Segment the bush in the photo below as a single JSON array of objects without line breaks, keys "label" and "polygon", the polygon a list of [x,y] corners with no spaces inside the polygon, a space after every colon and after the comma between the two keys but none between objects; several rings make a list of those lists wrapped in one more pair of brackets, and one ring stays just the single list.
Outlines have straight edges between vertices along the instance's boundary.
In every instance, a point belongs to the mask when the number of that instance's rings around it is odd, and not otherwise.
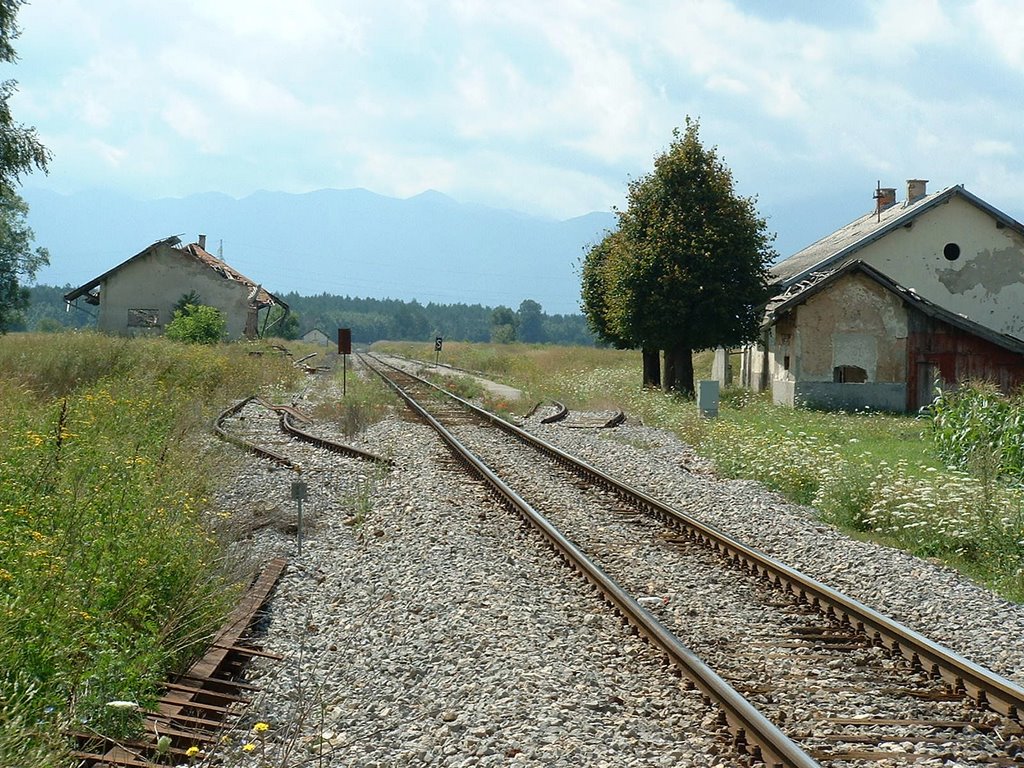
[{"label": "bush", "polygon": [[214,344],[224,339],[226,332],[226,319],[221,311],[213,307],[202,305],[186,304],[183,309],[175,311],[173,320],[166,326],[165,335],[170,339],[189,343]]}]

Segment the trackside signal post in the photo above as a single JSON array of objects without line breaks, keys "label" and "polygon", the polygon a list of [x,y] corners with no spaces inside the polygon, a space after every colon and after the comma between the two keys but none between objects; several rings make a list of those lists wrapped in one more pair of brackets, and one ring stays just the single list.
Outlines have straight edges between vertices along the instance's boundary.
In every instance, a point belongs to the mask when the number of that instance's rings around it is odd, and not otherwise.
[{"label": "trackside signal post", "polygon": [[297,543],[298,555],[301,556],[302,552],[302,530],[303,526],[302,503],[307,497],[307,484],[303,481],[293,481],[291,484],[291,499],[297,502]]},{"label": "trackside signal post", "polygon": [[437,367],[440,353],[442,349],[443,343],[443,337],[437,336],[435,339],[435,367]]},{"label": "trackside signal post", "polygon": [[347,357],[351,352],[351,329],[347,328],[338,328],[338,354],[342,356],[343,360],[343,398],[346,394],[347,386]]}]

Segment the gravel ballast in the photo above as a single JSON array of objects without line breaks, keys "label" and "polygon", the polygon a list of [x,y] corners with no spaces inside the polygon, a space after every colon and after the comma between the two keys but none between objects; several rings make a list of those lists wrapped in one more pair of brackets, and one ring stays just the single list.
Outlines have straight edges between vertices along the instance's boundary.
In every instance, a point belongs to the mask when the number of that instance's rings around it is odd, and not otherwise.
[{"label": "gravel ballast", "polygon": [[[296,474],[248,457],[217,499],[219,508],[242,516],[255,508],[278,523],[255,526],[236,548],[254,564],[281,553],[291,560],[265,621],[265,650],[287,657],[283,661],[257,660],[250,681],[262,688],[240,725],[234,743],[220,750],[230,764],[385,766],[410,765],[650,766],[742,764],[715,726],[716,713],[668,673],[659,656],[621,624],[590,588],[556,560],[550,550],[462,473],[426,426],[392,417],[362,434],[358,447],[396,460],[392,471],[304,446],[294,448],[309,488],[302,556],[297,556],[290,485]],[[581,430],[541,424],[537,415],[527,428],[591,463],[872,606],[1018,682],[1024,681],[1024,611],[944,569],[886,548],[851,540],[815,520],[810,510],[790,504],[753,483],[719,481],[699,468],[688,448],[669,433],[628,424],[613,430]],[[276,431],[276,418],[252,408],[241,413],[250,440]],[[246,732],[258,719],[271,725],[264,735]]]}]

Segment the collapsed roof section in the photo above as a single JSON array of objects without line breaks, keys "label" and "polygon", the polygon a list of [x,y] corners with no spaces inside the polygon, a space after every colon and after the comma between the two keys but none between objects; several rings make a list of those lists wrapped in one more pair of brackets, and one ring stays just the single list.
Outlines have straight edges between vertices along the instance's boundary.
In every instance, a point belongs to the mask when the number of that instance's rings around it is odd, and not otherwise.
[{"label": "collapsed roof section", "polygon": [[86,303],[96,305],[100,303],[99,289],[104,281],[127,265],[143,257],[155,249],[164,246],[171,247],[183,255],[196,260],[227,280],[235,281],[249,289],[248,303],[257,310],[272,306],[278,306],[288,311],[288,305],[280,299],[249,278],[239,272],[222,260],[205,250],[205,236],[201,235],[198,242],[182,246],[180,236],[172,236],[156,241],[138,253],[104,273],[63,296],[67,304],[82,297]]}]

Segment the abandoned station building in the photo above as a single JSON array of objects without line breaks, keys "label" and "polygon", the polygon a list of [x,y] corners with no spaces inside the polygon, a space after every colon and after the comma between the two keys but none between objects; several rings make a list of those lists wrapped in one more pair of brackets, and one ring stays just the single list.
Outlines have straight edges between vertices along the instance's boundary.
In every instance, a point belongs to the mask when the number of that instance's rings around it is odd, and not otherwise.
[{"label": "abandoned station building", "polygon": [[80,299],[99,308],[97,326],[99,331],[121,335],[159,335],[173,318],[174,308],[185,295],[198,295],[202,304],[214,307],[222,312],[226,321],[226,334],[229,339],[247,338],[252,339],[262,335],[271,308],[276,306],[288,312],[286,303],[205,250],[205,235],[200,235],[196,243],[185,245],[175,236],[159,240],[115,267],[65,295],[64,299],[70,306]]},{"label": "abandoned station building", "polygon": [[[739,384],[757,390],[771,389],[774,403],[846,410],[864,408],[910,412],[932,401],[936,382],[946,387],[970,380],[991,380],[1007,393],[1024,383],[1024,226],[959,185],[928,195],[925,180],[908,180],[906,199],[897,203],[895,188],[878,188],[874,210],[772,267],[774,295],[765,308],[761,341],[739,351]],[[730,355],[719,349],[715,366],[719,379],[731,383]]]}]

